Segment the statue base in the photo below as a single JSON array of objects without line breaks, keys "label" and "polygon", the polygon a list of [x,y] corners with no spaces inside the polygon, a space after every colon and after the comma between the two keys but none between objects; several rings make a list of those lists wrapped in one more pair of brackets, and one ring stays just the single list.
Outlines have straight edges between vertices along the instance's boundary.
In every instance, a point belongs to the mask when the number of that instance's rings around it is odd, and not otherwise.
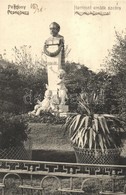
[{"label": "statue base", "polygon": [[59,112],[61,113],[65,112],[66,113],[69,111],[68,106],[69,105],[59,105]]},{"label": "statue base", "polygon": [[66,112],[63,112],[58,115],[61,117],[68,117],[70,115]]},{"label": "statue base", "polygon": [[59,105],[59,116],[62,117],[67,117],[68,116],[68,112],[69,110],[68,105]]},{"label": "statue base", "polygon": [[65,112],[63,112],[58,115],[61,117],[67,117],[76,115],[78,113]]}]

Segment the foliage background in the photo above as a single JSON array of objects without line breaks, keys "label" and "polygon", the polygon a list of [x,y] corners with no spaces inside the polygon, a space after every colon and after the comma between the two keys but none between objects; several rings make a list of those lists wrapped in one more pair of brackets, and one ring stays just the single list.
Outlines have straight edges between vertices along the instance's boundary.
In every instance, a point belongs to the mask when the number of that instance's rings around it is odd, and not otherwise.
[{"label": "foliage background", "polygon": [[[68,89],[68,93],[69,99],[67,103],[69,106],[70,112],[74,112],[79,111],[78,104],[78,98],[81,92],[88,93],[89,95],[95,92],[99,97],[100,100],[96,108],[96,112],[104,113],[117,114],[121,116],[124,120],[126,117],[125,115],[126,111],[126,72],[126,38],[125,33],[122,34],[118,32],[115,32],[116,42],[109,54],[104,61],[104,69],[97,73],[90,70],[83,64],[72,62],[66,61],[65,65],[66,77],[66,86]],[[1,106],[0,112],[2,113],[3,111],[11,113],[12,112],[16,114],[23,113],[27,113],[28,111],[32,110],[38,99],[42,100],[46,89],[45,85],[48,81],[47,80],[47,76],[46,63],[43,58],[39,59],[36,57],[34,60],[31,53],[31,46],[23,45],[21,48],[14,47],[13,50],[15,57],[15,62],[10,62],[2,56],[0,63],[0,108]]]}]

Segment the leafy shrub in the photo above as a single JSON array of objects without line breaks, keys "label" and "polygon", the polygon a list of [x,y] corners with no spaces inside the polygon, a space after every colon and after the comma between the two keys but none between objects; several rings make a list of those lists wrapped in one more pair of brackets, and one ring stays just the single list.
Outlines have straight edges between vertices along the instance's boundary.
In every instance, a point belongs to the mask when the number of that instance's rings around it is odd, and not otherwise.
[{"label": "leafy shrub", "polygon": [[70,139],[73,145],[74,145],[79,148],[89,148],[90,150],[95,149],[99,149],[103,152],[107,149],[115,149],[119,148],[123,146],[122,136],[122,132],[125,132],[124,126],[124,122],[117,117],[113,115],[107,114],[99,114],[97,108],[96,110],[96,105],[98,105],[99,101],[100,100],[98,95],[94,93],[92,93],[92,95],[85,94],[81,94],[80,101],[79,100],[80,109],[82,110],[81,114],[76,113],[76,115],[68,117],[66,121],[66,128],[69,130],[70,134]]},{"label": "leafy shrub", "polygon": [[28,136],[28,134],[30,131],[30,130],[27,123],[23,118],[22,116],[16,116],[11,114],[5,113],[2,115],[0,115],[0,148],[2,149],[6,148],[19,146],[23,144],[23,142],[27,140]]},{"label": "leafy shrub", "polygon": [[[46,69],[39,67],[35,72],[31,69],[32,70],[27,70],[27,69],[23,63],[22,66],[18,66],[17,64],[11,63],[2,59],[1,61],[0,59],[0,109],[0,113],[7,112],[11,113],[16,114],[27,112],[31,109],[33,109],[35,103],[38,98],[41,100],[39,96],[43,99],[45,90],[45,83],[47,83],[47,74]],[[25,97],[27,98],[27,101],[24,101]],[[20,71],[24,68],[25,68],[24,71]],[[32,94],[30,94],[30,91],[32,91]],[[28,98],[29,98],[31,99],[29,101]],[[33,69],[35,66],[34,64]]]},{"label": "leafy shrub", "polygon": [[66,119],[66,117],[62,117],[54,115],[49,112],[44,112],[39,116],[30,116],[26,115],[25,117],[27,120],[28,121],[32,123],[42,123],[57,124],[64,124]]}]

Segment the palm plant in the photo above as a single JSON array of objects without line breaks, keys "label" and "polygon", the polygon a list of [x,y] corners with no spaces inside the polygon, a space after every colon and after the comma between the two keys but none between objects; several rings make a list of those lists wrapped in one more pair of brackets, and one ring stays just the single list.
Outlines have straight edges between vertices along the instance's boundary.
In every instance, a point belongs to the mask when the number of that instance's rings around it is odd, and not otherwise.
[{"label": "palm plant", "polygon": [[121,132],[124,131],[122,121],[115,116],[110,114],[99,114],[95,113],[95,109],[99,102],[99,96],[95,93],[93,93],[89,95],[87,94],[81,94],[79,105],[83,113],[79,114],[76,114],[67,118],[66,123],[66,127],[69,131],[70,135],[70,139],[73,145],[76,147],[83,149],[85,148],[91,150],[95,150],[95,151],[100,149],[103,153],[106,149],[117,149],[121,147],[122,145]]}]

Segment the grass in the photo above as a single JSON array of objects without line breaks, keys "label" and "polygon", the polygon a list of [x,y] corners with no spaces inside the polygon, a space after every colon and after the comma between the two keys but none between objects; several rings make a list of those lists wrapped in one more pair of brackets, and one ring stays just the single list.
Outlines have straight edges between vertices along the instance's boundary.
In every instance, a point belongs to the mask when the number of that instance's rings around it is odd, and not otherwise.
[{"label": "grass", "polygon": [[63,125],[48,124],[38,123],[30,123],[29,126],[31,127],[31,131],[32,147],[33,150],[49,150],[66,151],[73,151],[73,148],[71,147],[69,137],[67,132],[64,136],[65,128],[64,130]]},{"label": "grass", "polygon": [[[54,160],[56,155],[63,154],[63,152],[67,154],[67,153],[72,152],[74,153],[74,151],[70,143],[68,132],[67,131],[64,135],[65,130],[63,127],[63,125],[53,124],[35,123],[30,123],[29,125],[31,128],[31,135],[32,145],[32,149],[37,151],[39,152],[39,156],[42,154],[40,154],[41,152],[39,151],[43,151],[43,154],[46,153],[44,157],[44,160],[46,160],[46,156],[50,156],[47,160],[51,161],[51,154],[52,156],[52,161]],[[124,136],[124,146],[122,151],[121,156],[120,164],[126,164],[126,141]],[[57,161],[60,161],[59,156]],[[39,159],[37,160],[42,160],[40,159]],[[52,150],[52,154],[51,152]]]}]

